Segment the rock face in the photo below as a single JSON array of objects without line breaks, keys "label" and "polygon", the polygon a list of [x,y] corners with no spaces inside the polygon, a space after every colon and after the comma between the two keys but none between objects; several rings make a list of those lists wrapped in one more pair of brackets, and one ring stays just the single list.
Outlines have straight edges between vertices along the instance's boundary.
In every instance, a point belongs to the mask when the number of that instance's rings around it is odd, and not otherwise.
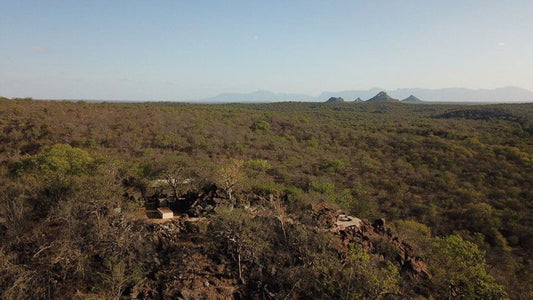
[{"label": "rock face", "polygon": [[412,246],[408,243],[400,239],[391,228],[387,227],[386,223],[384,219],[377,219],[372,222],[344,214],[331,208],[327,202],[321,202],[313,207],[314,213],[313,217],[316,222],[317,227],[332,231],[346,248],[351,243],[355,243],[361,245],[367,252],[390,256],[390,253],[382,253],[383,249],[393,249],[394,257],[388,257],[400,266],[401,271],[406,273],[416,281],[423,280],[430,277],[427,266],[423,260],[417,256]]},{"label": "rock face", "polygon": [[341,97],[331,97],[325,102],[328,103],[335,103],[344,102],[344,99]]},{"label": "rock face", "polygon": [[213,185],[211,187],[207,188],[202,191],[198,193],[191,193],[186,197],[188,201],[182,203],[185,203],[185,207],[181,209],[190,217],[200,217],[208,215],[212,213],[217,205],[224,202],[224,203],[228,204],[228,200],[225,196],[222,190]]},{"label": "rock face", "polygon": [[[256,272],[268,272],[272,276],[276,276],[278,266],[270,265],[256,269],[249,264],[247,271],[256,270],[243,277],[237,275],[236,262],[226,255],[229,248],[213,240],[213,232],[223,233],[224,241],[234,243],[239,238],[239,234],[219,230],[211,231],[216,226],[216,219],[212,218],[212,212],[217,205],[226,205],[230,204],[223,191],[213,185],[199,191],[182,195],[176,203],[181,203],[175,210],[183,214],[164,223],[145,223],[152,234],[148,242],[157,250],[153,257],[151,275],[139,282],[132,288],[131,297],[135,299],[274,299],[278,297],[264,286],[261,293],[268,297],[251,297],[255,292],[244,287],[248,284],[254,284]],[[275,230],[280,227],[285,236],[285,228],[298,229],[310,229],[308,233],[321,232],[326,233],[331,245],[341,257],[355,245],[359,245],[368,253],[377,254],[378,259],[391,262],[397,266],[405,281],[412,284],[416,294],[426,295],[426,284],[430,276],[425,263],[411,244],[403,240],[389,227],[384,219],[377,219],[372,222],[345,214],[325,201],[313,204],[309,209],[310,216],[304,220],[292,219],[290,215],[281,218],[272,210],[275,199],[274,195],[255,195],[249,198],[249,207],[244,206],[248,213],[261,224],[265,230]],[[254,251],[248,252],[243,250],[243,254],[252,253],[246,261],[250,263]],[[383,299],[403,299],[392,295]]]},{"label": "rock face", "polygon": [[321,202],[313,206],[314,213],[313,218],[319,228],[326,229],[334,228],[336,225],[338,212],[331,208],[330,208],[327,202]]},{"label": "rock face", "polygon": [[375,96],[367,100],[367,102],[397,102],[400,100],[390,97],[386,92],[382,91],[383,92],[380,92]]},{"label": "rock face", "polygon": [[401,102],[417,103],[423,102],[423,101],[416,97],[412,95],[410,95],[410,96],[400,101],[403,101]]},{"label": "rock face", "polygon": [[381,253],[384,244],[390,248],[394,249],[394,257],[390,257],[400,266],[402,272],[408,273],[412,278],[425,279],[430,278],[426,263],[419,257],[415,253],[412,246],[408,243],[399,239],[399,237],[389,228],[385,224],[385,219],[378,219],[371,223],[365,220],[360,220],[359,226],[355,226],[343,227],[339,226],[333,230],[340,238],[343,244],[347,246],[351,243],[356,243],[362,245],[364,249],[372,253],[378,253],[386,256],[390,253]]},{"label": "rock face", "polygon": [[150,242],[155,244],[157,250],[153,258],[153,268],[150,276],[138,282],[133,288],[129,299],[236,299],[236,293],[239,289],[239,283],[236,279],[229,276],[231,265],[226,262],[217,260],[213,255],[217,250],[204,238],[201,228],[207,226],[209,219],[204,218],[193,221],[182,219],[175,219],[163,224],[149,224],[153,233]]},{"label": "rock face", "polygon": [[363,102],[363,100],[359,97],[355,99],[354,102],[357,103]]}]

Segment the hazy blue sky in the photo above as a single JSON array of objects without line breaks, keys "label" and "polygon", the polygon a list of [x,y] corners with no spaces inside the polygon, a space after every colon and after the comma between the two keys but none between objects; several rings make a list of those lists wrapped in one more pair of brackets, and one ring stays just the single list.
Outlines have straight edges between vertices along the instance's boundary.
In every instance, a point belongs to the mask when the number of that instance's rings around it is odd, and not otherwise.
[{"label": "hazy blue sky", "polygon": [[310,1],[106,1],[47,1],[0,0],[0,95],[11,97],[94,99],[184,100],[211,96],[223,92],[246,92],[258,90],[315,94],[325,90],[413,87],[431,88],[452,87],[491,88],[510,85],[533,89],[533,1],[427,1]]}]

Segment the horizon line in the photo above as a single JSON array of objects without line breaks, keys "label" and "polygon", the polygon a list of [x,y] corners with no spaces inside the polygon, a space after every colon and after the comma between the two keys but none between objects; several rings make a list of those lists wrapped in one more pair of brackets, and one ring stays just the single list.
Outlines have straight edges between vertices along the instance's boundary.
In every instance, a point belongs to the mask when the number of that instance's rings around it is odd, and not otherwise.
[{"label": "horizon line", "polygon": [[[132,99],[110,98],[65,98],[61,97],[45,98],[30,96],[19,96],[11,97],[0,95],[0,98],[5,98],[13,100],[21,100],[25,99],[49,101],[80,101],[103,102],[130,102],[134,103],[145,102],[168,102],[191,103],[270,103],[293,102],[306,102],[319,103],[328,99],[317,99],[322,95],[326,93],[366,92],[375,91],[381,91],[390,93],[400,90],[423,90],[434,91],[456,89],[461,89],[473,91],[492,91],[500,89],[511,88],[519,89],[533,93],[533,90],[517,86],[508,85],[499,87],[491,88],[448,87],[438,88],[403,87],[391,89],[387,89],[378,87],[374,87],[367,89],[349,89],[334,91],[325,90],[319,93],[316,97],[309,94],[294,92],[276,92],[264,89],[259,89],[246,92],[222,92],[212,96],[182,100],[178,99]],[[275,95],[296,95],[308,97],[310,99],[300,100],[288,100],[256,101],[252,100],[242,101],[210,101],[208,100],[223,95],[245,95],[259,92],[263,92]],[[435,102],[439,103],[446,102],[474,102],[478,103],[482,102],[493,103],[529,103],[533,100],[443,100],[421,100],[425,102]]]}]

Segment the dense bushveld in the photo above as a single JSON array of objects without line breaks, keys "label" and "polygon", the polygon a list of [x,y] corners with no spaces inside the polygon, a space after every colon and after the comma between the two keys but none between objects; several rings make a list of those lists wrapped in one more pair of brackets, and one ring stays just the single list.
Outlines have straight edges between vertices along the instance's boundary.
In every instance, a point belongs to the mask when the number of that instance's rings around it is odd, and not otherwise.
[{"label": "dense bushveld", "polygon": [[[183,193],[216,184],[237,201],[235,210],[220,209],[215,212],[203,240],[211,241],[213,247],[225,249],[225,259],[232,260],[234,256],[229,244],[217,239],[227,228],[247,241],[247,250],[266,265],[282,260],[276,267],[275,276],[257,275],[252,267],[227,272],[236,286],[241,286],[239,297],[282,298],[286,295],[297,298],[379,298],[387,297],[532,298],[533,291],[533,104],[485,105],[453,105],[386,103],[297,103],[208,105],[164,103],[101,103],[18,100],[2,98],[0,104],[0,298],[120,297],[127,294],[141,281],[165,280],[154,275],[154,257],[162,247],[150,242],[151,228],[135,221],[132,216],[142,205],[139,200],[149,180],[168,177],[193,179],[192,183],[177,187]],[[328,233],[317,234],[293,224],[284,229],[282,239],[269,220],[251,218],[240,205],[251,195],[283,195],[276,212],[310,225],[307,207],[315,203],[326,201],[352,215],[366,219],[385,218],[404,240],[410,241],[427,263],[431,277],[424,284],[424,292],[416,294],[395,265],[383,261],[383,256],[368,253],[354,245],[342,256],[328,247]],[[180,250],[166,248],[165,260],[169,265]],[[260,288],[243,282],[253,281],[265,284]],[[270,293],[258,292],[268,284]],[[173,277],[185,271],[176,267]],[[307,266],[303,261],[316,261]]]}]

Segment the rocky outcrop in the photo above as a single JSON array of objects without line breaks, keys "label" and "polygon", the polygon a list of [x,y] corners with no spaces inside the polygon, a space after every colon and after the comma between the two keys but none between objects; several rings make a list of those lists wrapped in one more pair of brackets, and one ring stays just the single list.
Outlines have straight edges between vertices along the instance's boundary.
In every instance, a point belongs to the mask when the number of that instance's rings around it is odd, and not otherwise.
[{"label": "rocky outcrop", "polygon": [[331,97],[325,102],[328,103],[337,103],[344,102],[344,99],[341,97]]},{"label": "rocky outcrop", "polygon": [[180,218],[160,224],[149,224],[153,233],[151,242],[155,243],[157,252],[153,258],[153,265],[149,276],[136,284],[131,291],[130,299],[233,299],[238,298],[239,283],[232,275],[228,263],[216,260],[213,255],[218,251],[206,237],[202,229],[210,221],[205,218]]},{"label": "rocky outcrop", "polygon": [[[156,250],[153,262],[152,276],[139,283],[133,288],[132,295],[142,298],[238,298],[247,290],[243,287],[245,280],[236,275],[236,262],[227,258],[224,248],[216,245],[208,233],[214,221],[210,213],[218,205],[228,205],[228,199],[221,197],[223,193],[214,186],[197,193],[184,197],[183,203],[189,203],[181,217],[162,223],[148,223],[153,234],[151,240]],[[291,215],[279,216],[271,209],[275,196],[262,196],[256,195],[252,201],[254,209],[244,207],[252,217],[264,225],[265,230],[280,230],[287,240],[286,229],[304,227],[311,232],[332,233],[331,246],[338,251],[341,260],[353,244],[359,245],[368,253],[378,255],[384,261],[389,261],[397,265],[403,279],[418,295],[426,295],[426,283],[430,276],[424,260],[417,256],[415,249],[408,242],[404,241],[389,227],[384,219],[377,219],[372,222],[349,215],[333,207],[326,201],[315,203],[311,208],[311,215],[308,221],[293,220]],[[236,236],[227,241],[233,241]],[[270,276],[275,276],[274,270]],[[248,263],[247,270],[251,270]]]},{"label": "rocky outcrop", "polygon": [[419,103],[423,102],[423,101],[416,97],[412,95],[410,95],[410,96],[400,101],[403,101],[401,102],[414,103]]},{"label": "rocky outcrop", "polygon": [[354,226],[337,229],[335,232],[341,239],[344,245],[347,246],[351,243],[356,243],[362,245],[365,250],[372,253],[377,253],[389,258],[394,261],[400,266],[402,271],[407,273],[414,277],[429,278],[429,274],[426,263],[422,259],[416,255],[412,246],[408,243],[399,239],[398,235],[390,228],[386,227],[384,219],[378,219],[371,223],[366,220],[362,220],[360,227]]},{"label": "rocky outcrop", "polygon": [[375,96],[367,100],[367,102],[397,102],[400,100],[390,97],[385,91],[381,91],[383,92],[380,92]]},{"label": "rocky outcrop", "polygon": [[352,216],[347,215],[330,207],[327,202],[321,202],[313,207],[314,213],[313,217],[316,222],[317,227],[324,229],[328,229],[338,236],[345,247],[348,247],[350,243],[355,243],[360,245],[368,252],[382,255],[397,263],[402,271],[405,272],[415,279],[426,279],[430,277],[426,264],[421,257],[417,256],[413,248],[409,243],[402,241],[392,229],[386,226],[386,221],[383,219],[377,219],[372,222]]},{"label": "rocky outcrop", "polygon": [[324,201],[313,206],[313,212],[314,210],[313,218],[316,223],[316,226],[322,229],[330,229],[336,227],[337,217],[339,214],[339,212],[329,207],[329,204]]},{"label": "rocky outcrop", "polygon": [[[199,217],[208,215],[213,212],[215,207],[221,203],[225,203],[229,201],[224,192],[219,189],[214,185],[213,185],[198,192],[190,192],[180,196],[176,199],[175,197],[163,194],[159,194],[157,193],[151,196],[145,198],[145,206],[147,210],[147,214],[150,212],[155,210],[162,206],[167,207],[172,210],[175,216]],[[149,218],[157,218],[157,216],[150,215]]]}]

